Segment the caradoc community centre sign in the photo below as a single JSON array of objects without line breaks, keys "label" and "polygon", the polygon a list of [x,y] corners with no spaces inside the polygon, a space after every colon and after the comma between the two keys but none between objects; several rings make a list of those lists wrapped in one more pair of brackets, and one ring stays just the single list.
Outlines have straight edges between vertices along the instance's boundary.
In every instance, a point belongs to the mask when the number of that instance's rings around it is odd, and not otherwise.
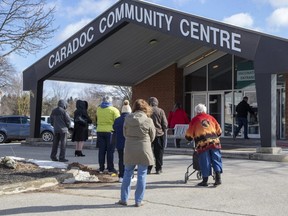
[{"label": "caradoc community centre sign", "polygon": [[151,28],[156,28],[165,32],[170,32],[172,31],[177,35],[181,37],[188,38],[223,48],[239,53],[241,53],[241,34],[237,33],[232,30],[222,29],[215,26],[211,26],[206,22],[199,22],[198,19],[193,20],[193,18],[177,17],[173,16],[173,13],[168,13],[163,10],[163,12],[159,9],[152,8],[150,7],[146,8],[142,6],[137,6],[136,3],[123,3],[113,9],[109,12],[101,16],[89,25],[81,32],[75,35],[75,37],[52,53],[49,58],[48,63],[48,67],[51,69],[66,59],[78,52],[82,48],[86,47],[88,44],[92,43],[114,27],[122,21],[129,21],[136,22]]}]

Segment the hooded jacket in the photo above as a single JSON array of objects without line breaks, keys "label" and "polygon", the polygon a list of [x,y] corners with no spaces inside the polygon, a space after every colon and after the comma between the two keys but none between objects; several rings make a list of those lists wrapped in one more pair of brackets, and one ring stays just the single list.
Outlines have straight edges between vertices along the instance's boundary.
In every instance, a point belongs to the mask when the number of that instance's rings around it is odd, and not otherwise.
[{"label": "hooded jacket", "polygon": [[[88,124],[91,124],[92,122],[92,121],[87,112],[88,107],[88,103],[86,101],[78,100],[76,102],[76,109],[74,113],[74,120],[75,125],[74,126],[74,130],[72,136],[72,141],[86,141],[88,138]],[[76,121],[75,120],[78,116],[80,116],[84,119],[85,119],[87,124],[83,125],[80,124]]]},{"label": "hooded jacket", "polygon": [[124,158],[124,164],[127,165],[137,165],[137,164],[149,166],[154,164],[154,157],[151,146],[152,141],[155,139],[155,127],[153,122],[151,118],[147,117],[147,115],[142,111],[138,111],[126,116],[124,123],[124,135],[125,139]]},{"label": "hooded jacket", "polygon": [[120,115],[120,113],[118,109],[112,106],[112,104],[108,102],[104,101],[97,107],[97,132],[112,132],[113,130],[113,126],[115,119],[119,117]]},{"label": "hooded jacket", "polygon": [[156,97],[153,97],[149,98],[149,105],[153,107],[152,108],[153,112],[151,117],[154,123],[156,130],[156,136],[163,136],[168,126],[168,124],[166,116],[164,110],[158,107],[158,105],[159,103],[157,98]]},{"label": "hooded jacket", "polygon": [[63,133],[67,133],[71,122],[70,117],[66,111],[67,107],[67,103],[63,100],[59,100],[58,103],[58,107],[52,110],[52,112],[50,116],[51,122],[51,124],[54,128],[54,132]]}]

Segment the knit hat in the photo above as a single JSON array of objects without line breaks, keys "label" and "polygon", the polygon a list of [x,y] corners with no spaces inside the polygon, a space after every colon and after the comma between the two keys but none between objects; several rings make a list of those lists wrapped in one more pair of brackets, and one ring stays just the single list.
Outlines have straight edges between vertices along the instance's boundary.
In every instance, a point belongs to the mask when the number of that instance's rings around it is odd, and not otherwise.
[{"label": "knit hat", "polygon": [[124,100],[123,105],[121,111],[121,113],[131,113],[132,112],[131,108],[129,104],[129,101],[128,100]]}]

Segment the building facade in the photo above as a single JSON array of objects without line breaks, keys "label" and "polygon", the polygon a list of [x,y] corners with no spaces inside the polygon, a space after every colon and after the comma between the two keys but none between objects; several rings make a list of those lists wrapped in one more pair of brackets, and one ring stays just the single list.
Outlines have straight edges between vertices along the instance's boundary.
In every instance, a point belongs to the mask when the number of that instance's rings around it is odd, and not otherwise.
[{"label": "building facade", "polygon": [[161,106],[167,113],[172,109],[174,102],[183,102],[191,118],[194,114],[193,107],[198,103],[206,103],[209,112],[219,121],[224,131],[224,136],[231,136],[235,123],[234,117],[236,104],[245,96],[249,96],[249,102],[257,114],[257,118],[249,118],[249,133],[251,137],[260,137],[262,149],[276,147],[276,139],[285,138],[285,76],[288,72],[288,40],[237,27],[173,10],[141,1],[135,0],[123,0],[118,2],[90,23],[84,27],[23,72],[23,89],[31,92],[30,102],[31,116],[31,138],[40,137],[40,120],[42,107],[43,87],[45,80],[54,80],[87,83],[129,86],[133,86],[133,98],[142,98],[147,99],[151,96],[158,97]]}]

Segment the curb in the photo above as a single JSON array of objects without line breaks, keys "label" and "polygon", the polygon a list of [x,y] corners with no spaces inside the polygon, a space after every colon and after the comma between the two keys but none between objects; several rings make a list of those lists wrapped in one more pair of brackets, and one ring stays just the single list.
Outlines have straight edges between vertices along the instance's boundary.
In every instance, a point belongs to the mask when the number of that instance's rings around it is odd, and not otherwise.
[{"label": "curb", "polygon": [[43,188],[50,187],[57,185],[59,183],[56,178],[51,178],[45,178],[37,180],[28,181],[26,182],[16,183],[8,185],[4,185],[0,186],[0,195],[6,195],[20,193],[24,192],[31,191]]},{"label": "curb", "polygon": [[[288,154],[272,154],[256,153],[256,150],[250,149],[251,150],[240,151],[234,150],[236,151],[226,150],[221,150],[222,156],[222,158],[243,159],[252,160],[254,160],[268,161],[275,162],[288,162]],[[165,152],[165,154],[187,155],[191,155],[192,158],[193,150],[191,149],[177,149],[177,150],[169,148],[166,148],[164,152]]]},{"label": "curb", "polygon": [[44,188],[46,188],[58,185],[59,183],[64,181],[67,178],[71,177],[71,174],[69,173],[65,173],[58,175],[55,177],[51,177],[43,178],[35,180],[28,181],[24,182],[15,183],[7,185],[0,185],[0,196],[3,195],[7,195],[20,193],[24,192],[33,191]]},{"label": "curb", "polygon": [[[255,145],[252,147],[244,147],[240,143],[242,140],[239,141],[239,143],[232,144],[227,144],[229,141],[229,139],[227,143],[225,143],[226,147],[232,146],[237,149],[225,150],[221,149],[222,157],[225,158],[243,159],[254,160],[268,161],[281,162],[288,162],[288,152],[286,153],[278,154],[260,153],[256,153],[256,149],[257,145],[253,144]],[[177,149],[173,147],[167,147],[164,151],[165,154],[187,155],[192,155],[193,151],[191,147],[189,147]],[[26,142],[22,142],[21,145],[28,146],[39,146],[43,147],[52,146],[52,143],[42,142],[36,142],[30,143]],[[92,144],[87,142],[88,143],[84,145],[84,149],[97,149],[95,143]],[[71,148],[75,146],[76,145],[72,142],[68,141],[67,146],[67,148]],[[253,142],[259,145],[259,140],[254,140]]]}]

